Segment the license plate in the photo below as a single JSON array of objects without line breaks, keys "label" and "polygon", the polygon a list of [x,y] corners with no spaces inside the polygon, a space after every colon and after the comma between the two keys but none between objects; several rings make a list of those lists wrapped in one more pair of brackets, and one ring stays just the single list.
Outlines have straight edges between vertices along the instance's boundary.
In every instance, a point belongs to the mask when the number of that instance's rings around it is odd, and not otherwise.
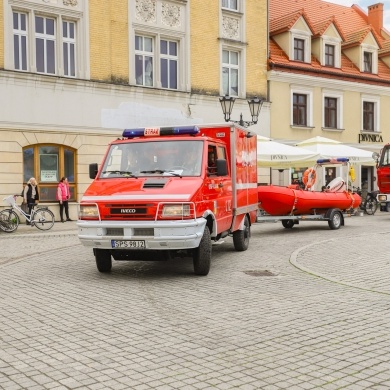
[{"label": "license plate", "polygon": [[145,241],[143,240],[111,240],[112,249],[113,248],[119,248],[138,249],[144,249],[145,247]]}]

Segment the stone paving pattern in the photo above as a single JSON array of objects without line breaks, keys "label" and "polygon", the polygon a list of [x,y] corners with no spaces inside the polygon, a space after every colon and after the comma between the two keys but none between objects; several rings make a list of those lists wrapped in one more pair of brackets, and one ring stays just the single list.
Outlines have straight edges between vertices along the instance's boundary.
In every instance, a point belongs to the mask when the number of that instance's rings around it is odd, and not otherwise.
[{"label": "stone paving pattern", "polygon": [[250,247],[247,252],[235,252],[230,237],[221,245],[214,245],[212,267],[208,277],[193,276],[192,259],[177,259],[166,262],[114,262],[112,274],[101,274],[97,271],[91,249],[82,247],[78,241],[75,222],[56,224],[51,232],[41,232],[23,225],[13,234],[0,233],[0,388],[8,390],[117,389],[189,389],[349,389],[390,389],[390,338],[389,255],[390,213],[378,212],[373,216],[347,218],[340,230],[330,230],[326,222],[303,222],[291,229],[284,229],[280,222],[257,223],[253,226]]}]

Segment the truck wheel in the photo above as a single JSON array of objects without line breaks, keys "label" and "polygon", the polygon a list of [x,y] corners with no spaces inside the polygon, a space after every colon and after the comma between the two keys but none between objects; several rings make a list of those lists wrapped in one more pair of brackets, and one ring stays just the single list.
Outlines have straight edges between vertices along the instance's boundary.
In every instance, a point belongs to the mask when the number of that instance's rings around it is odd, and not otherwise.
[{"label": "truck wheel", "polygon": [[210,232],[208,227],[206,226],[198,248],[194,249],[193,254],[193,261],[194,273],[197,275],[205,276],[209,273],[211,261],[212,248]]},{"label": "truck wheel", "polygon": [[342,217],[340,212],[337,211],[332,214],[330,219],[328,222],[330,229],[335,230],[339,229],[342,223]]},{"label": "truck wheel", "polygon": [[104,249],[96,249],[95,247],[94,251],[97,268],[99,272],[106,273],[111,271],[112,265],[111,255],[110,250]]},{"label": "truck wheel", "polygon": [[250,232],[250,224],[247,216],[245,216],[244,223],[244,229],[242,230],[238,230],[233,233],[233,240],[234,246],[236,251],[245,251],[247,250],[249,246]]},{"label": "truck wheel", "polygon": [[293,228],[294,224],[294,220],[288,219],[290,220],[283,220],[281,221],[284,228],[289,228],[289,229]]}]

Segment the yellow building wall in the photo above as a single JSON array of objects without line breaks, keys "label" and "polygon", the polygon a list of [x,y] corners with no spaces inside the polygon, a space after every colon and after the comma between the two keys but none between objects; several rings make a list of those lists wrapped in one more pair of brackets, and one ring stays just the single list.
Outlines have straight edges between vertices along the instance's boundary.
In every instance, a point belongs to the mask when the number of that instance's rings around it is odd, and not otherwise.
[{"label": "yellow building wall", "polygon": [[4,68],[4,23],[4,17],[3,0],[0,0],[0,45],[0,68]]},{"label": "yellow building wall", "polygon": [[[272,81],[270,86],[271,94],[270,99],[272,102],[271,119],[271,138],[282,140],[295,140],[298,142],[305,139],[317,136],[329,138],[345,143],[358,143],[358,138],[362,128],[362,102],[361,93],[344,89],[343,92],[343,130],[337,131],[330,131],[322,130],[323,112],[323,94],[324,88],[321,86],[311,86],[313,93],[313,128],[291,127],[291,114],[292,108],[290,84],[286,82],[278,82]],[[381,95],[380,102],[380,129],[384,142],[389,142],[390,138],[386,124],[390,122],[390,111],[385,108],[390,106],[390,96],[385,95]]]},{"label": "yellow building wall", "polygon": [[128,0],[122,0],[108,1],[104,0],[91,0],[89,10],[90,36],[90,51],[91,73],[91,79],[104,81],[128,83],[129,77],[129,59],[128,16]]},{"label": "yellow building wall", "polygon": [[267,1],[263,0],[260,1],[252,0],[246,2],[246,40],[248,44],[247,48],[246,77],[246,88],[248,96],[253,96],[260,93],[265,98],[267,94],[267,60],[268,38],[268,24]]},{"label": "yellow building wall", "polygon": [[219,95],[220,87],[220,73],[221,69],[220,60],[220,45],[218,40],[219,34],[219,17],[220,5],[218,0],[207,2],[207,8],[204,0],[192,0],[190,12],[191,30],[190,46],[191,56],[191,88],[194,93],[204,93],[212,95]]},{"label": "yellow building wall", "polygon": [[[215,0],[207,3],[207,12],[204,0],[192,0],[190,12],[191,28],[190,48],[191,54],[191,82],[192,92],[216,95],[220,95],[221,67],[220,36],[220,23],[216,22],[220,19],[220,1]],[[247,0],[244,18],[246,34],[246,78],[245,83],[247,95],[252,96],[260,94],[266,97],[267,63],[267,44],[268,40],[267,31],[267,0]]]}]

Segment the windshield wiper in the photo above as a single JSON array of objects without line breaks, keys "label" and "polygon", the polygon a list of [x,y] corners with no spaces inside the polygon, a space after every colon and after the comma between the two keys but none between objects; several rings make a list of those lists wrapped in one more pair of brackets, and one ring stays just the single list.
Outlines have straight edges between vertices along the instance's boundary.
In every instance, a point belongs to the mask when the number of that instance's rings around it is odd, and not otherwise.
[{"label": "windshield wiper", "polygon": [[173,176],[182,177],[182,175],[175,172],[171,170],[167,170],[155,169],[157,170],[140,171],[140,173],[145,173],[150,174],[157,173],[162,174],[167,173],[173,175]]},{"label": "windshield wiper", "polygon": [[109,171],[103,171],[102,174],[116,174],[128,177],[131,177],[136,178],[137,176],[133,174],[133,173],[129,171],[111,170]]}]

